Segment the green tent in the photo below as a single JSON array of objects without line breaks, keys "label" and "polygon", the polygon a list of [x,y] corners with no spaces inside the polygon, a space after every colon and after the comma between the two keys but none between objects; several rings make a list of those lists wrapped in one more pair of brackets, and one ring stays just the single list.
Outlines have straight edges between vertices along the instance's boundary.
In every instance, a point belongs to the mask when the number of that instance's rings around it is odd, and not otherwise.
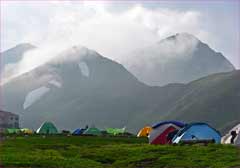
[{"label": "green tent", "polygon": [[82,133],[85,135],[102,135],[101,131],[97,128],[93,127],[91,127],[89,128]]},{"label": "green tent", "polygon": [[122,129],[116,128],[107,128],[106,131],[107,133],[112,135],[123,134],[125,132],[125,128],[120,128]]},{"label": "green tent", "polygon": [[49,122],[44,122],[46,123],[43,123],[37,131],[38,134],[57,134],[58,132],[57,128],[55,127],[53,123]]},{"label": "green tent", "polygon": [[11,134],[16,134],[21,132],[21,130],[16,128],[7,128],[5,131],[6,133]]}]

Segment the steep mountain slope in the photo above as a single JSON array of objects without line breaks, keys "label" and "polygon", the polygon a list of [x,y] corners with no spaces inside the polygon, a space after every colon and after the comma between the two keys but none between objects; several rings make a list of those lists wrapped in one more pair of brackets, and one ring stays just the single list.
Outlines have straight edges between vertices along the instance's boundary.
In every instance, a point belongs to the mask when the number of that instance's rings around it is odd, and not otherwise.
[{"label": "steep mountain slope", "polygon": [[192,35],[185,33],[180,33],[162,40],[156,44],[140,50],[133,53],[133,60],[126,63],[127,69],[131,72],[141,81],[149,85],[160,86],[170,83],[186,83],[211,74],[222,72],[228,72],[234,70],[234,66],[220,53],[216,52],[210,48],[207,44],[205,44]]},{"label": "steep mountain slope", "polygon": [[[88,124],[95,124],[101,127],[112,126],[122,127],[131,123],[134,119],[136,114],[143,114],[158,105],[159,100],[158,96],[160,92],[165,92],[165,89],[155,88],[151,88],[140,82],[121,65],[114,62],[101,56],[97,53],[84,47],[74,47],[42,66],[17,78],[9,83],[3,86],[4,109],[19,113],[22,121],[22,125],[26,127],[37,127],[45,120],[50,120],[55,122],[61,128],[69,128],[73,129]],[[169,94],[175,94],[174,88]],[[183,85],[177,85],[172,88],[180,87]],[[169,99],[162,100],[163,103]],[[169,108],[167,103],[165,109]]]}]

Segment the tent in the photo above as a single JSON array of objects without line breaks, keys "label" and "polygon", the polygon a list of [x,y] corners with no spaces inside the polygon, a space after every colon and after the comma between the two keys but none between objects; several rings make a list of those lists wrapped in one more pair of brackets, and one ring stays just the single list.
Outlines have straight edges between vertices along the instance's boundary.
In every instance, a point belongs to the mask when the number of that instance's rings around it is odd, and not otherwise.
[{"label": "tent", "polygon": [[87,129],[83,132],[83,135],[102,135],[101,131],[97,128],[95,127],[91,127]]},{"label": "tent", "polygon": [[[185,124],[181,122],[175,121],[163,121],[165,122],[160,122],[152,126],[152,130],[149,135],[149,143],[152,144],[166,144],[171,143],[171,141],[173,137],[172,133],[176,133],[176,131],[180,130]],[[172,136],[169,136],[170,135]]]},{"label": "tent", "polygon": [[200,140],[214,140],[215,143],[220,143],[221,141],[221,136],[219,132],[207,124],[205,123],[192,123],[187,125],[178,132],[175,136],[172,141],[174,143],[178,143],[182,141]]},{"label": "tent", "polygon": [[222,137],[221,142],[221,143],[226,144],[230,144],[231,142],[231,140],[232,136],[231,134],[234,130],[236,133],[236,137],[234,139],[234,143],[232,143],[238,146],[240,146],[240,124],[239,124],[237,125],[230,130],[226,135]]},{"label": "tent", "polygon": [[87,129],[79,128],[75,130],[75,132],[74,130],[72,134],[75,135],[79,135],[83,134],[83,132]]},{"label": "tent", "polygon": [[125,127],[123,128],[107,128],[106,131],[107,133],[112,135],[123,134],[125,131]]},{"label": "tent", "polygon": [[37,133],[40,134],[57,134],[58,132],[57,128],[55,126],[52,122],[47,122],[43,123],[40,127],[39,129],[38,127]]},{"label": "tent", "polygon": [[152,127],[148,126],[143,127],[139,132],[138,131],[137,137],[148,137],[148,136],[152,130]]},{"label": "tent", "polygon": [[4,131],[8,134],[17,134],[21,132],[21,130],[16,128],[8,128]]},{"label": "tent", "polygon": [[240,146],[240,134],[238,132],[238,135],[235,141],[235,145]]},{"label": "tent", "polygon": [[30,129],[26,128],[22,128],[21,131],[23,134],[33,134],[33,131]]}]

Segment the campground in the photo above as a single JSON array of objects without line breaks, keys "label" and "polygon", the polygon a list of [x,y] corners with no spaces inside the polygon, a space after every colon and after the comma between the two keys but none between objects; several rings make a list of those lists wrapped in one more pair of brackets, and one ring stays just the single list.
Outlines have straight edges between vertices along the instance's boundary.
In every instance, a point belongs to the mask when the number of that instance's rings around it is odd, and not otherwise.
[{"label": "campground", "polygon": [[68,168],[119,168],[123,167],[136,168],[146,168],[150,167],[163,168],[226,168],[240,168],[240,151],[237,147],[230,145],[218,145],[210,144],[206,146],[202,145],[148,145],[148,138],[124,137],[98,136],[68,136],[60,135],[44,136],[40,135],[22,136],[9,136],[1,143],[0,150],[0,160],[4,167],[4,168],[21,167]]}]

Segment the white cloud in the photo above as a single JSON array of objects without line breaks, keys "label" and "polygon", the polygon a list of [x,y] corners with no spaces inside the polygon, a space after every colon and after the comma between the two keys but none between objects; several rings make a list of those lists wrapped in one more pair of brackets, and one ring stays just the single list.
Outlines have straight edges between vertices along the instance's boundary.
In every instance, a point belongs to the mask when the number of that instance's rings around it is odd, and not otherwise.
[{"label": "white cloud", "polygon": [[[139,48],[150,43],[153,43],[169,35],[179,32],[187,32],[196,34],[201,31],[198,28],[198,24],[200,17],[200,13],[192,11],[183,12],[165,9],[157,9],[153,10],[145,8],[140,5],[136,5],[121,13],[113,13],[108,10],[109,4],[88,2],[84,2],[76,5],[66,3],[46,4],[41,5],[35,4],[27,5],[26,9],[24,9],[25,5],[19,3],[23,8],[17,8],[17,4],[12,10],[16,10],[16,12],[12,13],[6,11],[8,18],[15,18],[11,20],[15,23],[6,25],[11,28],[6,32],[5,39],[6,41],[10,41],[7,37],[10,33],[10,31],[16,30],[14,26],[18,25],[18,32],[23,31],[15,37],[22,36],[22,38],[16,39],[19,42],[27,41],[40,45],[48,43],[52,44],[56,42],[68,46],[80,44],[96,50],[109,57],[119,60],[120,55],[130,49]],[[20,21],[23,16],[25,16],[24,22]]]},{"label": "white cloud", "polygon": [[113,12],[109,9],[112,3],[80,2],[62,2],[54,1],[53,3],[41,2],[35,2],[24,4],[19,4],[7,3],[3,10],[3,14],[7,16],[6,20],[4,21],[5,29],[1,40],[5,42],[3,46],[10,46],[22,42],[29,42],[38,46],[43,51],[34,51],[30,54],[26,54],[20,65],[21,71],[28,71],[34,66],[38,66],[47,61],[60,52],[74,45],[82,45],[95,50],[106,57],[113,59],[121,63],[127,61],[130,56],[126,54],[136,49],[151,45],[166,37],[179,32],[188,32],[207,42],[214,38],[210,37],[210,33],[200,27],[203,21],[201,12],[190,10],[184,11],[162,8],[151,9],[138,5],[133,5],[125,10],[120,12]]}]

